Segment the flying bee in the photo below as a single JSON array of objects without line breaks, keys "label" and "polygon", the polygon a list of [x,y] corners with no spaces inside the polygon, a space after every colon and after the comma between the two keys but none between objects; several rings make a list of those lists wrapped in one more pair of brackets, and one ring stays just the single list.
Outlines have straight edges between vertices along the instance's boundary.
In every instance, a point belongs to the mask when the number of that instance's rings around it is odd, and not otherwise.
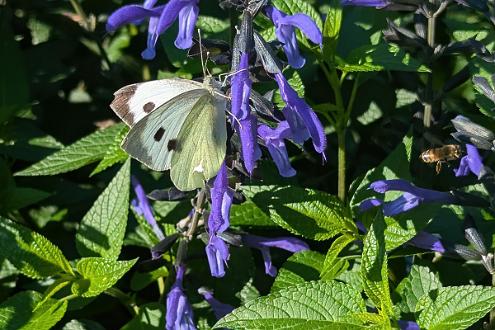
[{"label": "flying bee", "polygon": [[461,157],[462,153],[460,145],[450,144],[449,145],[445,145],[441,147],[429,149],[421,153],[420,158],[424,163],[436,163],[436,172],[437,174],[441,171],[442,163],[449,161],[455,160]]}]

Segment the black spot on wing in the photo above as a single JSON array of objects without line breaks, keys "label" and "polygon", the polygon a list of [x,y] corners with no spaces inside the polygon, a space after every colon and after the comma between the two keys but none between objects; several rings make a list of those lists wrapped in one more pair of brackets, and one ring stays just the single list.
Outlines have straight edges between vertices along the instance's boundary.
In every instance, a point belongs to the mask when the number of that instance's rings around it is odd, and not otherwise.
[{"label": "black spot on wing", "polygon": [[155,104],[153,102],[149,102],[147,103],[143,106],[143,110],[145,113],[149,113],[154,110],[155,106]]},{"label": "black spot on wing", "polygon": [[167,146],[168,151],[177,150],[178,142],[176,139],[172,139],[168,141]]},{"label": "black spot on wing", "polygon": [[154,140],[157,142],[159,142],[162,138],[165,132],[165,131],[161,126],[156,132],[154,135]]}]

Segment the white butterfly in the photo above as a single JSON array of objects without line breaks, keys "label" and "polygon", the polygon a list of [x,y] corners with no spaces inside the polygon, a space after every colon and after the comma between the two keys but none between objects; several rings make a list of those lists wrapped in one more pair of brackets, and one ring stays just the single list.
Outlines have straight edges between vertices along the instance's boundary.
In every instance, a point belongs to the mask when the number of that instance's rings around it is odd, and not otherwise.
[{"label": "white butterfly", "polygon": [[122,144],[122,148],[132,157],[140,161],[150,168],[157,171],[171,170],[170,174],[172,181],[179,190],[186,191],[204,187],[204,181],[216,176],[225,157],[227,136],[225,115],[226,107],[226,98],[219,90],[218,84],[208,76],[203,83],[177,78],[158,80],[125,86],[114,93],[115,98],[111,104],[111,108],[126,124],[130,126],[130,130]]}]

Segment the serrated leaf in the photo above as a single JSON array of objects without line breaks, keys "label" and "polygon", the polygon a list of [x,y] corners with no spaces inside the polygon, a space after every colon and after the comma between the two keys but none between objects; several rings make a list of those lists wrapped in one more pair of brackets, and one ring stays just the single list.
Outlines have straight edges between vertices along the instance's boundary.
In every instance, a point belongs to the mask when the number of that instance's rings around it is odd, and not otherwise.
[{"label": "serrated leaf", "polygon": [[428,68],[415,59],[409,54],[395,45],[381,43],[378,45],[370,45],[361,47],[353,50],[349,56],[344,60],[340,59],[338,62],[337,68],[346,72],[369,72],[387,70],[398,71],[431,72]]},{"label": "serrated leaf", "polygon": [[67,301],[58,301],[54,299],[49,299],[34,312],[35,306],[42,300],[42,295],[34,291],[23,291],[9,298],[0,305],[0,328],[4,330],[30,330],[34,329],[39,330],[51,329],[64,315],[67,308]]},{"label": "serrated leaf", "polygon": [[333,242],[326,255],[323,264],[321,268],[320,275],[321,279],[328,281],[332,280],[340,274],[344,270],[348,268],[348,262],[344,260],[338,258],[338,256],[343,249],[349,244],[355,240],[354,236],[348,235],[341,235]]},{"label": "serrated leaf", "polygon": [[121,328],[121,330],[146,330],[165,329],[165,308],[164,304],[158,303],[149,303],[139,307],[139,314],[136,316],[128,323]]},{"label": "serrated leaf", "polygon": [[98,323],[90,320],[71,320],[70,322],[66,323],[62,329],[63,330],[105,330],[105,328]]},{"label": "serrated leaf", "polygon": [[91,257],[81,259],[76,265],[77,272],[83,277],[74,282],[71,289],[73,293],[83,297],[93,297],[112,287],[124,274],[128,272],[138,259],[123,261],[119,261],[111,259]]},{"label": "serrated leaf", "polygon": [[431,291],[441,288],[442,286],[438,278],[426,267],[417,265],[413,265],[410,272],[406,278],[404,278],[398,286],[396,290],[402,298],[398,305],[404,313],[414,313],[418,311],[416,307],[419,300]]},{"label": "serrated leaf", "polygon": [[354,224],[350,218],[347,210],[340,200],[335,196],[319,191],[292,186],[244,186],[243,191],[253,202],[260,209],[272,219],[275,223],[293,233],[310,239],[319,240],[326,240],[340,233],[351,232],[357,231]]},{"label": "serrated leaf", "polygon": [[6,218],[0,217],[0,255],[8,260],[21,272],[26,276],[38,279],[45,278],[56,274],[65,272],[73,275],[72,268],[60,249],[43,236],[33,231]]},{"label": "serrated leaf", "polygon": [[243,306],[236,309],[215,324],[214,328],[259,329],[279,329],[283,328],[298,329],[354,329],[359,328],[359,323],[349,321],[349,315],[366,312],[364,302],[358,291],[351,287],[335,281],[331,282],[321,282],[308,282],[281,290],[252,301]]},{"label": "serrated leaf", "polygon": [[418,323],[421,328],[432,330],[444,330],[466,329],[488,313],[491,309],[495,307],[495,288],[491,287],[477,286],[465,285],[467,286],[448,287],[440,288],[434,300],[426,300],[418,319]]},{"label": "serrated leaf", "polygon": [[16,176],[29,176],[52,175],[68,172],[79,168],[104,158],[107,151],[114,143],[115,136],[122,130],[124,124],[120,123],[105,129],[97,131],[58,151],[50,155],[42,160],[19,172],[15,173]]},{"label": "serrated leaf", "polygon": [[99,256],[117,260],[122,246],[128,217],[129,201],[130,173],[130,160],[127,160],[119,171],[95,202],[91,208],[82,220],[76,235],[76,247],[81,256]]},{"label": "serrated leaf", "polygon": [[107,150],[102,160],[98,164],[96,168],[94,169],[90,175],[91,176],[101,172],[111,166],[119,162],[123,162],[129,158],[128,154],[121,148],[121,144],[123,140],[129,129],[128,126],[124,126],[120,132],[116,136],[113,144]]},{"label": "serrated leaf", "polygon": [[389,288],[387,258],[385,247],[385,236],[384,238],[385,223],[382,214],[378,213],[363,242],[363,247],[361,271],[364,285],[364,289],[366,294],[380,311],[382,313],[386,315],[392,315],[392,305]]},{"label": "serrated leaf", "polygon": [[324,260],[324,256],[317,252],[308,250],[296,253],[287,259],[280,269],[271,289],[271,292],[275,292],[286,288],[295,285],[310,281],[318,280],[322,265]]},{"label": "serrated leaf", "polygon": [[15,187],[7,198],[3,199],[3,204],[0,208],[3,212],[11,210],[17,210],[23,208],[41,201],[49,197],[51,194],[47,192],[40,190],[32,188],[24,187]]},{"label": "serrated leaf", "polygon": [[196,28],[201,30],[201,33],[212,34],[220,33],[221,32],[227,30],[230,26],[229,22],[216,18],[216,17],[200,15],[198,18],[196,25]]},{"label": "serrated leaf", "polygon": [[265,213],[254,203],[248,198],[244,203],[240,204],[236,204],[232,205],[230,215],[230,224],[233,226],[264,227],[273,227],[277,225],[270,219],[269,215]]}]

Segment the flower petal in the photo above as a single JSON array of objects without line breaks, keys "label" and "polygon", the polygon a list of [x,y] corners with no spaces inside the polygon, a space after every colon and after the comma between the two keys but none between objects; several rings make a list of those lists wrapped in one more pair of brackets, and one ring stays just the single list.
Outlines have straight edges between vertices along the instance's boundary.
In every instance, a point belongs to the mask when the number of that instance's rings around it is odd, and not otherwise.
[{"label": "flower petal", "polygon": [[274,266],[273,266],[270,253],[268,248],[260,248],[262,255],[264,261],[265,271],[266,274],[271,276],[272,277],[276,277],[277,273],[277,268]]},{"label": "flower petal", "polygon": [[192,47],[194,30],[198,17],[199,13],[199,9],[197,5],[193,4],[194,5],[187,6],[181,9],[179,13],[179,31],[177,37],[175,41],[175,46],[180,49],[187,49]]},{"label": "flower petal", "polygon": [[234,310],[234,307],[228,304],[223,303],[217,300],[213,295],[212,291],[202,288],[201,287],[198,291],[199,294],[201,294],[211,307],[214,313],[217,320],[228,314]]},{"label": "flower petal", "polygon": [[118,28],[123,25],[131,23],[150,17],[158,17],[161,13],[156,10],[147,9],[140,5],[128,5],[120,8],[113,12],[108,18],[106,26],[106,30],[109,32],[115,31]]},{"label": "flower petal", "polygon": [[425,231],[421,231],[415,236],[410,240],[409,239],[408,244],[424,249],[431,250],[437,252],[444,253],[445,249],[440,239],[436,236],[429,233]]},{"label": "flower petal", "polygon": [[234,124],[235,129],[239,132],[240,139],[241,143],[241,153],[243,162],[245,167],[249,174],[251,174],[256,166],[256,161],[261,158],[261,151],[258,144],[256,140],[257,134],[257,117],[251,114],[245,119],[240,121],[239,125],[236,121]]},{"label": "flower petal", "polygon": [[294,237],[274,237],[274,238],[258,236],[249,234],[250,235],[243,235],[242,239],[244,244],[251,247],[261,248],[264,247],[274,247],[286,250],[293,253],[298,252],[310,249],[306,242],[303,241]]},{"label": "flower petal", "polygon": [[403,212],[405,212],[419,205],[422,199],[417,196],[407,192],[404,193],[404,194],[393,201],[384,203],[383,210],[383,214],[386,216],[393,216]]},{"label": "flower petal", "polygon": [[313,43],[321,45],[322,43],[322,34],[320,30],[312,18],[305,14],[298,13],[293,15],[288,15],[281,18],[278,22],[279,24],[290,25],[296,27],[302,31],[308,39],[310,39]]},{"label": "flower petal", "polygon": [[142,215],[151,227],[153,231],[159,240],[163,240],[165,236],[162,231],[158,225],[154,216],[152,210],[145,192],[142,186],[135,176],[131,176],[131,182],[133,187],[137,198],[137,207],[135,207],[136,212],[140,215]]},{"label": "flower petal", "polygon": [[370,209],[381,205],[383,204],[383,201],[380,200],[375,198],[369,198],[371,199],[367,199],[361,202],[359,206],[359,211],[361,212],[365,212]]},{"label": "flower petal", "polygon": [[223,277],[225,274],[225,265],[230,256],[227,244],[222,240],[216,236],[211,236],[208,244],[205,249],[210,269],[211,275],[214,277]]},{"label": "flower petal", "polygon": [[302,119],[297,112],[293,111],[286,106],[282,109],[283,114],[289,125],[291,130],[291,140],[298,144],[303,144],[310,136],[309,132],[304,123]]}]

